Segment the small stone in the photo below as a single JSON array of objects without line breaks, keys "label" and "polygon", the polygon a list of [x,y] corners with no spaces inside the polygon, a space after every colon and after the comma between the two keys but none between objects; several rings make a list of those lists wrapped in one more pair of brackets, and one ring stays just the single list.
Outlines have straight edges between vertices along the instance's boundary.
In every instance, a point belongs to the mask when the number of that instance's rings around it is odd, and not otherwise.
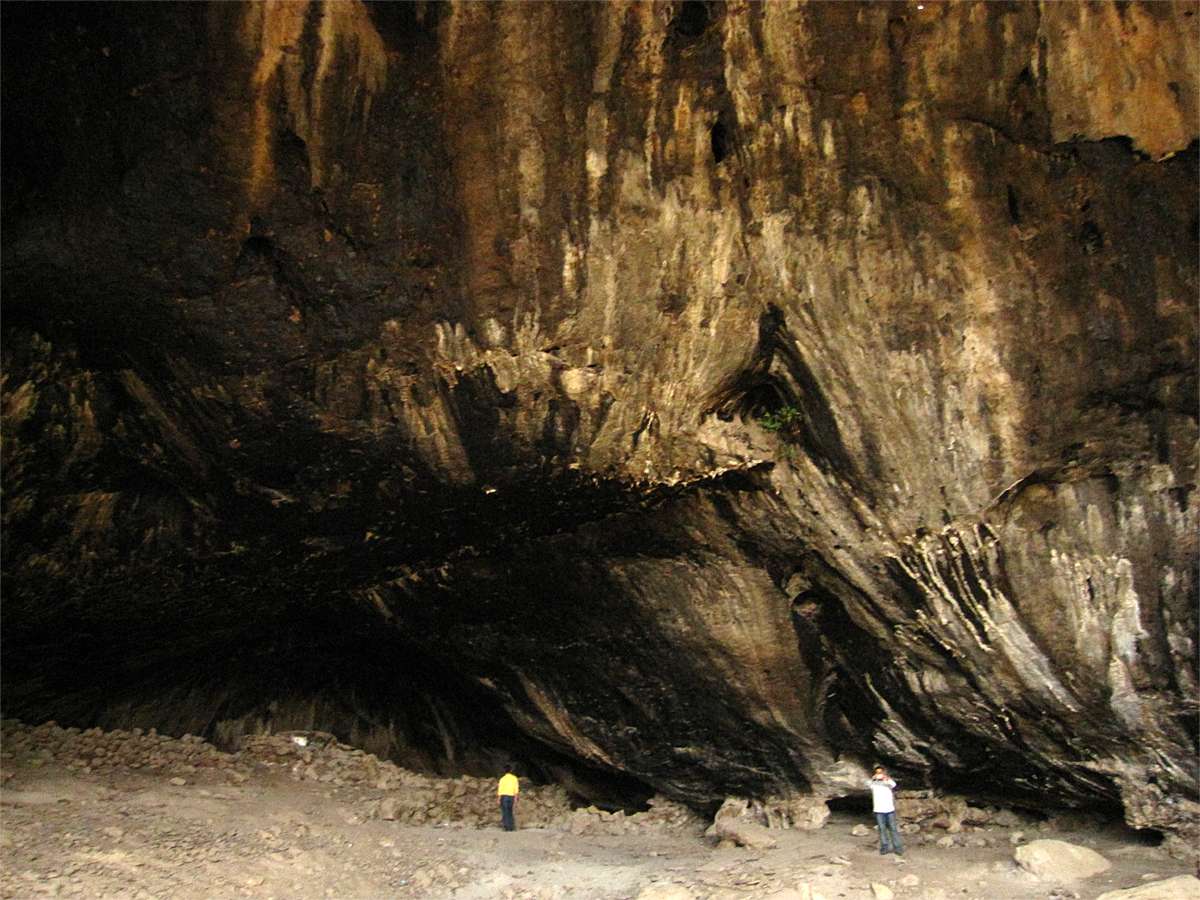
[{"label": "small stone", "polygon": [[906,888],[910,888],[918,886],[920,883],[920,877],[914,874],[908,874],[899,879],[899,885]]},{"label": "small stone", "polygon": [[887,885],[877,882],[873,882],[870,886],[873,897],[877,900],[893,900],[895,894]]},{"label": "small stone", "polygon": [[860,823],[854,826],[851,830],[851,835],[860,837],[869,835],[871,831],[868,827]]},{"label": "small stone", "polygon": [[170,784],[176,786],[183,786],[188,783],[185,778],[179,777],[174,777],[170,779]]},{"label": "small stone", "polygon": [[935,842],[937,846],[945,848],[950,848],[955,846],[956,842],[953,836],[947,835],[940,838]]},{"label": "small stone", "polygon": [[636,896],[637,900],[695,900],[696,895],[686,886],[672,883],[659,883],[649,885],[641,890]]}]

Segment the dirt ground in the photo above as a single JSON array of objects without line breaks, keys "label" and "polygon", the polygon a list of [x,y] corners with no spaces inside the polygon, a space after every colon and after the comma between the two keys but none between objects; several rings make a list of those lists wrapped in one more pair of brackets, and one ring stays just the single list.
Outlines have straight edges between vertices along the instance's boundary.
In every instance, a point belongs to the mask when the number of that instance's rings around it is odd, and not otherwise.
[{"label": "dirt ground", "polygon": [[910,834],[906,859],[879,855],[873,834],[854,836],[850,830],[869,817],[839,812],[817,831],[772,831],[779,844],[770,850],[719,847],[694,824],[639,833],[579,834],[564,826],[525,827],[507,834],[494,825],[406,824],[370,816],[385,793],[375,786],[298,780],[283,769],[234,770],[202,767],[186,772],[70,768],[57,759],[5,752],[0,805],[0,897],[169,898],[453,898],[457,900],[583,898],[778,898],[907,898],[1095,898],[1102,892],[1193,871],[1191,866],[1119,829],[1059,832],[1036,826],[1026,838],[1057,838],[1094,848],[1112,862],[1112,869],[1084,881],[1063,884],[1036,879],[1013,863],[1013,828],[973,827],[951,846],[939,846],[937,832]]}]

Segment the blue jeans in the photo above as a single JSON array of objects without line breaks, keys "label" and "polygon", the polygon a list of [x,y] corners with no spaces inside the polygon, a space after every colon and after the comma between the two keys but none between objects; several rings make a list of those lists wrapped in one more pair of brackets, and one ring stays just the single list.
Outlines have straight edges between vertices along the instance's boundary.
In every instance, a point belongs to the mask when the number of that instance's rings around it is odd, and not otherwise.
[{"label": "blue jeans", "polygon": [[880,853],[886,853],[892,850],[898,854],[903,855],[903,848],[896,822],[896,812],[881,813],[876,811],[875,815],[879,832],[880,848]]},{"label": "blue jeans", "polygon": [[514,796],[504,795],[499,798],[502,828],[506,831],[511,831],[515,830],[515,825],[513,813],[514,803]]}]

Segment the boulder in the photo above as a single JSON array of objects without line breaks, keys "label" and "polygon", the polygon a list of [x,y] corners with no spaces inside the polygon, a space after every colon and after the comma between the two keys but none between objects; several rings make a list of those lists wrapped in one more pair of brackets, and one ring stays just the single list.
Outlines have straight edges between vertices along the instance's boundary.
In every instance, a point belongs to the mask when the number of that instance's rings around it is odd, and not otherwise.
[{"label": "boulder", "polygon": [[713,825],[704,833],[709,837],[756,849],[767,849],[775,846],[776,842],[764,825],[765,818],[760,805],[745,798],[728,797],[715,815]]},{"label": "boulder", "polygon": [[1063,881],[1087,878],[1109,869],[1112,864],[1097,852],[1088,848],[1062,841],[1049,839],[1040,839],[1016,848],[1014,858],[1023,869],[1040,878]]},{"label": "boulder", "polygon": [[777,841],[766,827],[758,824],[740,819],[730,819],[718,820],[714,825],[713,831],[718,838],[724,841],[731,841],[736,844],[754,849],[771,849],[777,845]]},{"label": "boulder", "polygon": [[394,821],[399,817],[401,806],[400,802],[398,798],[389,796],[382,799],[379,804],[378,814],[379,818],[388,821]]},{"label": "boulder", "polygon": [[1200,879],[1191,875],[1182,875],[1130,888],[1110,891],[1100,895],[1096,900],[1193,900],[1200,895]]},{"label": "boulder", "polygon": [[1007,828],[1012,828],[1020,826],[1023,821],[1020,816],[1008,809],[999,809],[991,816],[991,823],[997,826]]},{"label": "boulder", "polygon": [[820,797],[799,794],[782,797],[775,797],[767,799],[762,805],[762,813],[765,817],[767,826],[771,828],[794,828],[804,830],[816,830],[822,828],[830,815],[830,811],[825,800]]}]

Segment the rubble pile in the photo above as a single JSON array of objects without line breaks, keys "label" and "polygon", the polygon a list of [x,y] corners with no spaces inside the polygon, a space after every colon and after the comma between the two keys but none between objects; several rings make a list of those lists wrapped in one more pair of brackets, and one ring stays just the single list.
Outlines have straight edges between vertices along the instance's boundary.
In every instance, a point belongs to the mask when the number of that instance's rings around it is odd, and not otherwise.
[{"label": "rubble pile", "polygon": [[593,806],[573,810],[565,822],[556,823],[575,834],[583,835],[602,834],[616,835],[649,832],[657,830],[673,830],[701,833],[708,824],[687,807],[663,797],[657,796],[649,801],[649,810],[628,815],[622,811],[608,812]]},{"label": "rubble pile", "polygon": [[991,825],[1002,828],[1037,827],[1037,822],[1008,809],[989,807],[973,807],[964,797],[951,794],[939,794],[926,790],[912,791],[897,791],[896,796],[897,816],[902,823],[945,830],[948,834],[958,834],[975,827]]},{"label": "rubble pile", "polygon": [[52,721],[32,727],[14,720],[4,720],[0,725],[4,758],[19,760],[35,767],[53,763],[84,774],[126,769],[185,776],[203,769],[228,771],[231,775],[239,769],[239,759],[234,755],[223,753],[199,737],[192,735],[175,738],[136,728],[131,731],[69,728],[62,728]]},{"label": "rubble pile", "polygon": [[[224,753],[197,736],[170,737],[151,730],[111,731],[59,727],[54,721],[33,727],[14,720],[3,721],[3,757],[36,766],[57,764],[83,774],[139,770],[184,778],[206,770],[237,784],[256,774],[275,772],[296,780],[363,790],[361,820],[379,819],[410,824],[446,824],[464,827],[493,826],[497,817],[494,779],[466,776],[445,778],[413,772],[338,741],[332,734],[310,731],[245,736],[236,753]],[[649,810],[630,814],[604,811],[594,807],[574,808],[569,794],[559,786],[523,784],[516,814],[521,827],[556,828],[578,834],[622,834],[679,829],[701,831],[705,824],[689,808],[659,796],[651,800]]]}]

